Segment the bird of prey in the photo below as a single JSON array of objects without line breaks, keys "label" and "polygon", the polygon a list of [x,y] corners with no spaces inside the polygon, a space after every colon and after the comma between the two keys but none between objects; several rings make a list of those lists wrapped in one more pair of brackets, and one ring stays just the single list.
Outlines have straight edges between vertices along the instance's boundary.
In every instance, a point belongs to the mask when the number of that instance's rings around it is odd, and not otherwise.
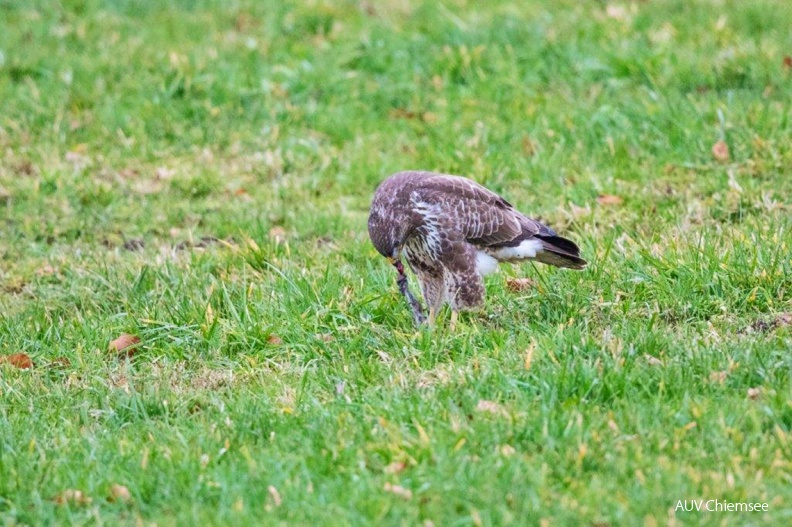
[{"label": "bird of prey", "polygon": [[368,221],[369,236],[376,250],[397,268],[399,290],[408,299],[417,325],[425,320],[420,303],[410,294],[401,258],[402,254],[417,278],[428,310],[430,325],[445,302],[451,305],[451,325],[456,322],[458,311],[479,308],[483,303],[485,292],[482,277],[496,270],[499,263],[532,260],[555,266],[579,270],[587,265],[575,243],[558,235],[547,226],[522,214],[503,198],[475,182],[464,177],[418,171],[407,171],[394,174],[381,183],[375,192]]}]

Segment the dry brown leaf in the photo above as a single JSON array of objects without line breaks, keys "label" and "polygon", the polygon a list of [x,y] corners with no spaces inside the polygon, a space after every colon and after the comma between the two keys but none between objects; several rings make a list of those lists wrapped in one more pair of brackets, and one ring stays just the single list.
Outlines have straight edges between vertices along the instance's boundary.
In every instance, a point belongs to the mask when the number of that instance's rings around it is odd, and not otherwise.
[{"label": "dry brown leaf", "polygon": [[422,114],[422,120],[427,123],[432,124],[437,122],[438,118],[436,114],[432,112],[427,111]]},{"label": "dry brown leaf", "polygon": [[506,282],[507,289],[515,293],[524,291],[532,288],[536,286],[536,282],[534,280],[527,278],[508,278]]},{"label": "dry brown leaf", "polygon": [[620,196],[604,194],[597,197],[597,201],[600,205],[607,206],[614,206],[619,205],[623,203],[623,199]]},{"label": "dry brown leaf", "polygon": [[753,387],[755,388],[749,388],[747,392],[747,397],[752,400],[756,400],[760,398],[761,394],[761,389],[757,387]]},{"label": "dry brown leaf", "polygon": [[723,383],[727,377],[729,372],[727,371],[717,371],[715,372],[711,372],[709,376],[709,381],[712,382]]},{"label": "dry brown leaf", "polygon": [[792,69],[792,56],[785,56],[782,61],[783,67],[784,67],[788,69]]},{"label": "dry brown leaf", "polygon": [[28,355],[24,353],[17,353],[8,355],[0,356],[0,364],[5,363],[20,369],[28,369],[33,368],[34,364]]},{"label": "dry brown leaf", "polygon": [[267,342],[270,344],[275,345],[279,345],[283,344],[283,340],[277,335],[275,334],[270,334],[267,338]]},{"label": "dry brown leaf", "polygon": [[663,366],[663,362],[659,359],[655,357],[645,353],[644,357],[647,362],[648,363],[653,366]]},{"label": "dry brown leaf", "polygon": [[712,149],[712,153],[715,159],[720,162],[727,162],[730,157],[728,145],[722,140],[718,140],[713,146]]},{"label": "dry brown leaf", "polygon": [[56,271],[54,267],[48,264],[39,268],[35,271],[36,275],[40,277],[47,276],[54,274],[55,274]]},{"label": "dry brown leaf", "polygon": [[408,500],[412,498],[412,493],[410,490],[403,487],[399,485],[394,485],[386,481],[383,488],[387,492],[392,493],[400,497]]},{"label": "dry brown leaf", "polygon": [[486,400],[480,400],[476,406],[476,410],[480,412],[485,412],[490,413],[494,415],[508,415],[508,414],[504,407],[497,403],[492,401]]},{"label": "dry brown leaf", "polygon": [[123,334],[110,342],[109,346],[110,350],[119,354],[129,357],[133,356],[137,350],[137,345],[140,341],[140,338],[134,335],[128,334]]},{"label": "dry brown leaf", "polygon": [[281,496],[275,486],[270,485],[269,487],[268,485],[268,492],[273,501],[273,504],[277,507],[278,507],[282,504],[282,500]]},{"label": "dry brown leaf", "polygon": [[384,473],[389,474],[397,474],[401,472],[405,469],[407,465],[404,461],[394,461],[383,468]]},{"label": "dry brown leaf", "polygon": [[67,504],[86,505],[91,503],[92,499],[84,494],[82,491],[74,489],[67,489],[54,498],[55,503],[61,505]]},{"label": "dry brown leaf", "polygon": [[286,230],[281,226],[274,226],[269,230],[268,234],[270,238],[274,239],[276,243],[280,243],[286,240]]},{"label": "dry brown leaf", "polygon": [[131,498],[131,494],[127,487],[119,484],[112,484],[110,491],[110,501],[128,502]]},{"label": "dry brown leaf", "polygon": [[69,359],[65,357],[57,357],[50,362],[49,367],[57,369],[65,369],[71,367],[71,363]]}]

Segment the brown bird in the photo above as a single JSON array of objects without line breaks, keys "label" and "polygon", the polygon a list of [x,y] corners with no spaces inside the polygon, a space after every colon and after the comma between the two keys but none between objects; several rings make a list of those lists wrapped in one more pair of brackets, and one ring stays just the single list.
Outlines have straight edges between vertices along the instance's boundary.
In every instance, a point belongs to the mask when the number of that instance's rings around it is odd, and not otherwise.
[{"label": "brown bird", "polygon": [[482,277],[496,270],[499,263],[532,260],[555,266],[579,270],[587,265],[575,243],[556,234],[552,229],[522,214],[503,198],[475,182],[464,177],[417,171],[407,171],[392,175],[380,184],[375,193],[368,221],[369,234],[374,247],[397,268],[399,289],[407,297],[417,324],[424,321],[421,306],[410,293],[401,259],[402,254],[417,278],[429,312],[430,325],[445,302],[451,305],[451,325],[456,322],[458,311],[482,307],[485,294]]}]

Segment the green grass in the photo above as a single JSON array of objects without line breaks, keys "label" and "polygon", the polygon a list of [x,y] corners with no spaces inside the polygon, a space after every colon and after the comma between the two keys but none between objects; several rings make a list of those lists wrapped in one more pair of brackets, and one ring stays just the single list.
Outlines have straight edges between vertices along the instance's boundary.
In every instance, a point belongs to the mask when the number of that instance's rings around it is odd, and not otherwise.
[{"label": "green grass", "polygon": [[[781,314],[792,311],[792,71],[783,61],[792,51],[792,3],[778,0],[662,1],[632,3],[445,0],[255,2],[82,0],[42,1],[0,0],[0,354],[27,353],[37,365],[29,371],[0,365],[0,516],[3,524],[260,524],[609,525],[789,524],[792,517],[792,328]],[[434,330],[415,330],[390,268],[368,242],[365,225],[369,201],[379,180],[410,167],[467,175],[579,242],[591,266],[580,274],[525,264],[488,278],[486,310],[464,316],[454,332],[447,329],[447,312]],[[678,499],[768,502],[769,512],[748,514],[673,512]],[[117,360],[106,348],[121,333],[138,334],[143,342],[133,359]],[[539,286],[515,295],[505,285],[506,277],[533,277]],[[80,490],[91,502],[56,503],[67,489]],[[714,160],[711,146],[720,139],[729,144],[730,160]],[[114,483],[129,488],[130,500],[109,500]],[[600,195],[620,196],[623,203],[600,204]],[[142,240],[142,251],[127,250],[130,240]]]}]

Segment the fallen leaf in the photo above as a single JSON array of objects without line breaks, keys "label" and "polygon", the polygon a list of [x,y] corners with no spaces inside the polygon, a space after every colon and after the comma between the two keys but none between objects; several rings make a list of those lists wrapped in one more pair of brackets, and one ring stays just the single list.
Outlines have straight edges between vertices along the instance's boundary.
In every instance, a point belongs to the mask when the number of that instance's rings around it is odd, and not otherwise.
[{"label": "fallen leaf", "polygon": [[648,363],[653,366],[663,366],[663,362],[659,359],[655,357],[645,353],[644,357],[647,362]]},{"label": "fallen leaf", "polygon": [[278,507],[282,504],[282,499],[278,491],[274,486],[270,485],[269,487],[268,485],[268,492],[273,501],[274,505]]},{"label": "fallen leaf", "polygon": [[788,69],[792,69],[792,56],[785,56],[783,59],[782,63],[784,67]]},{"label": "fallen leaf", "polygon": [[437,122],[438,118],[436,114],[432,112],[427,111],[422,114],[422,120],[427,123],[431,124]]},{"label": "fallen leaf", "polygon": [[401,472],[405,469],[407,465],[404,461],[394,461],[386,466],[383,470],[385,474],[397,474]]},{"label": "fallen leaf", "polygon": [[619,205],[623,202],[623,198],[619,197],[621,196],[603,194],[597,197],[597,202],[601,205],[608,206],[612,206]]},{"label": "fallen leaf", "polygon": [[714,372],[711,372],[709,376],[709,381],[712,382],[723,383],[728,375],[728,371],[718,371]]},{"label": "fallen leaf", "polygon": [[50,362],[49,367],[57,369],[65,369],[71,367],[71,363],[69,359],[65,357],[57,357]]},{"label": "fallen leaf", "polygon": [[55,274],[56,271],[53,266],[52,266],[48,264],[41,267],[36,270],[36,275],[40,277],[47,276],[54,274]]},{"label": "fallen leaf", "polygon": [[24,353],[17,353],[8,355],[0,356],[0,364],[5,363],[20,369],[28,369],[33,368],[34,364],[28,355]]},{"label": "fallen leaf", "polygon": [[747,392],[747,397],[752,400],[757,400],[761,396],[761,392],[760,388],[749,388]]},{"label": "fallen leaf", "polygon": [[134,335],[128,334],[122,334],[114,340],[110,342],[109,346],[110,350],[125,356],[130,357],[134,355],[137,349],[136,345],[140,342],[140,338]]},{"label": "fallen leaf", "polygon": [[383,488],[387,492],[392,493],[400,497],[408,500],[412,498],[412,493],[410,490],[403,487],[399,485],[394,485],[386,481]]},{"label": "fallen leaf", "polygon": [[524,291],[532,288],[536,286],[536,282],[534,280],[527,278],[510,278],[506,280],[506,285],[509,290],[515,293]]},{"label": "fallen leaf", "polygon": [[67,489],[54,498],[55,503],[61,505],[72,503],[70,504],[82,505],[91,504],[92,499],[84,494],[82,491],[73,489]]},{"label": "fallen leaf", "polygon": [[476,410],[480,412],[485,412],[490,413],[494,415],[508,415],[504,407],[497,403],[492,401],[486,400],[480,400],[476,406]]},{"label": "fallen leaf", "polygon": [[131,498],[131,494],[127,487],[119,484],[112,484],[110,491],[110,501],[128,502]]},{"label": "fallen leaf", "polygon": [[712,153],[715,159],[720,162],[724,162],[728,161],[730,157],[728,145],[722,140],[718,140],[713,146],[712,149]]},{"label": "fallen leaf", "polygon": [[276,243],[280,243],[286,240],[286,230],[281,226],[275,226],[270,229],[268,233],[269,237],[275,240]]},{"label": "fallen leaf", "polygon": [[275,334],[270,334],[267,338],[267,342],[270,344],[275,345],[279,345],[283,344],[283,340],[277,335]]}]

